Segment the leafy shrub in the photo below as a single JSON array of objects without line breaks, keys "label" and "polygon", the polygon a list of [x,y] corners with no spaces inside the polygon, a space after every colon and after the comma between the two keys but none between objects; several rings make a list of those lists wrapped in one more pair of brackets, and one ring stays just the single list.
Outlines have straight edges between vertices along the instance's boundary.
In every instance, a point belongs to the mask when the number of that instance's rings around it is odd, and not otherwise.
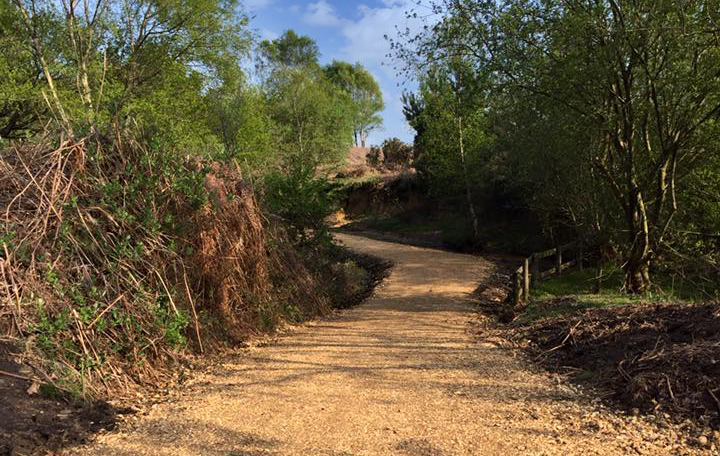
[{"label": "leafy shrub", "polygon": [[393,138],[384,141],[381,147],[383,155],[383,165],[389,169],[396,169],[411,166],[413,159],[413,147],[403,142],[397,138]]},{"label": "leafy shrub", "polygon": [[265,202],[269,211],[281,218],[290,225],[292,235],[296,240],[305,239],[310,235],[314,237],[320,237],[327,233],[327,228],[324,221],[334,210],[333,196],[329,190],[330,186],[326,178],[318,177],[312,168],[297,166],[286,173],[276,172],[269,175],[265,182],[266,186]]}]

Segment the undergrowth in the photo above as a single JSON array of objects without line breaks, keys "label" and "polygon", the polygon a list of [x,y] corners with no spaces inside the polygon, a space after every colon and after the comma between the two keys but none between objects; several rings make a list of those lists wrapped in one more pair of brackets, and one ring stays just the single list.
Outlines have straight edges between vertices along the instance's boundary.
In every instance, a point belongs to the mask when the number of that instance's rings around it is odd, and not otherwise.
[{"label": "undergrowth", "polygon": [[428,209],[421,208],[385,216],[371,216],[351,223],[347,228],[361,230],[366,229],[399,235],[404,237],[432,241],[454,251],[469,252],[485,252],[522,253],[535,250],[540,250],[543,244],[543,239],[533,227],[521,222],[512,222],[488,219],[483,220],[480,236],[475,236],[471,222],[467,216],[459,211]]},{"label": "undergrowth", "polygon": [[[133,395],[140,389],[165,383],[186,352],[204,353],[243,341],[254,334],[272,331],[285,322],[297,322],[328,311],[353,292],[353,285],[367,280],[360,269],[327,240],[300,245],[292,241],[287,227],[264,216],[253,191],[233,167],[187,157],[165,144],[156,144],[134,132],[120,131],[111,139],[97,135],[78,140],[57,140],[58,135],[48,135],[41,141],[16,145],[3,150],[0,159],[0,216],[4,217],[0,239],[0,271],[4,304],[0,310],[0,332],[20,350],[23,363],[33,367],[45,393],[78,399]],[[338,287],[329,282],[330,277],[342,277],[345,282]]]}]

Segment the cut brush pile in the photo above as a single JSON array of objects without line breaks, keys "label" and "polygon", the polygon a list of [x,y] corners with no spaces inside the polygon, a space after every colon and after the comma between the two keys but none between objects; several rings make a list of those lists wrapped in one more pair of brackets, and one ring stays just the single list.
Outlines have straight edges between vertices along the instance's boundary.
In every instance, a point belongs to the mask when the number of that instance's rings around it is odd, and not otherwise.
[{"label": "cut brush pile", "polygon": [[[616,308],[582,310],[569,315],[551,316],[531,324],[514,323],[515,340],[529,340],[527,348],[544,365],[552,369],[567,370],[578,380],[591,383],[620,405],[641,412],[660,414],[680,421],[691,419],[703,426],[717,427],[720,423],[720,316],[716,302],[699,305],[649,304]],[[568,305],[562,301],[554,305]]]}]

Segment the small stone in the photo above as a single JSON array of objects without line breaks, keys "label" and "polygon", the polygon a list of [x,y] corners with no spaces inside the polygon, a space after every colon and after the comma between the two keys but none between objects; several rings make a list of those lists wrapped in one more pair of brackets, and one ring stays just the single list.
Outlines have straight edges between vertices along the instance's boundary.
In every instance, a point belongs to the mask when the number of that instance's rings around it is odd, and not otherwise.
[{"label": "small stone", "polygon": [[602,429],[602,426],[600,422],[595,421],[591,421],[586,424],[587,429],[591,430],[592,431],[598,431]]},{"label": "small stone", "polygon": [[703,446],[705,446],[708,444],[708,440],[706,436],[700,436],[698,439],[698,443]]}]

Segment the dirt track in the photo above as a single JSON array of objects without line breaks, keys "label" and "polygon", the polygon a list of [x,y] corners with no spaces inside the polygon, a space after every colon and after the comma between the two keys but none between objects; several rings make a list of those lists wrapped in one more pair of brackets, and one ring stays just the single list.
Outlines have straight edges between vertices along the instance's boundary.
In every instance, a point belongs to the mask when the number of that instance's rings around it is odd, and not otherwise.
[{"label": "dirt track", "polygon": [[493,271],[493,264],[475,257],[371,240],[347,235],[337,235],[349,247],[396,261],[392,275],[368,302],[337,317],[316,322],[283,337],[271,346],[256,348],[195,381],[178,401],[158,406],[132,426],[100,438],[94,445],[74,450],[77,454],[136,455],[346,455],[563,455],[689,454],[690,449],[679,449],[672,431],[659,429],[639,419],[618,415],[590,403],[583,395],[534,370],[508,350],[475,336],[480,323],[466,296]]}]

